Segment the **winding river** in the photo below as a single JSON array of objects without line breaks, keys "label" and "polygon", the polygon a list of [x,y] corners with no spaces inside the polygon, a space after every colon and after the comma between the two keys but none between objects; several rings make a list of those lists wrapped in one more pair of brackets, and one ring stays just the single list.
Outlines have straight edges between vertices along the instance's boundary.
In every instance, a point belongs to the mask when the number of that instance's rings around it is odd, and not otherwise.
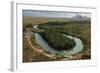
[{"label": "winding river", "polygon": [[[55,55],[63,55],[61,56],[68,55],[72,55],[78,53],[82,51],[84,46],[82,42],[79,38],[68,35],[64,34],[61,35],[68,37],[70,39],[74,39],[75,43],[76,43],[75,47],[70,50],[58,51],[49,46],[49,44],[44,40],[40,34],[36,33],[35,34],[35,39],[36,43],[42,47],[45,51]],[[33,28],[37,28],[38,25],[34,25]]]}]

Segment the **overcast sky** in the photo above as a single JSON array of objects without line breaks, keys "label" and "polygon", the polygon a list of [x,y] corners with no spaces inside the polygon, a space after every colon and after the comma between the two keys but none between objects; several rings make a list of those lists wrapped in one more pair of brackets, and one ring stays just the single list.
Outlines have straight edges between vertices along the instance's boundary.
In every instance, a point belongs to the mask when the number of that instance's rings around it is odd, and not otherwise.
[{"label": "overcast sky", "polygon": [[74,12],[64,12],[50,11],[43,11],[29,10],[23,10],[23,16],[28,16],[41,17],[49,17],[62,18],[68,18],[69,17],[70,18],[74,16],[79,15],[84,16],[91,17],[91,14],[90,13],[86,13]]}]

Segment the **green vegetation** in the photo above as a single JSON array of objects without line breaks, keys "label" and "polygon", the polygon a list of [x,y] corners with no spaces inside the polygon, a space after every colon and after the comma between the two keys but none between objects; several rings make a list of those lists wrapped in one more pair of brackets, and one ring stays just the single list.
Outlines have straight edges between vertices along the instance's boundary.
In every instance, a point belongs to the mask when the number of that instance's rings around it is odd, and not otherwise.
[{"label": "green vegetation", "polygon": [[55,49],[60,51],[63,50],[72,49],[75,45],[75,44],[74,40],[70,39],[65,36],[64,36],[60,33],[56,32],[52,32],[48,31],[44,33],[41,33],[42,37],[46,40],[44,41],[47,41],[50,46]]},{"label": "green vegetation", "polygon": [[83,45],[84,43],[86,47],[88,45],[89,47],[90,43],[90,34],[91,36],[90,31],[91,26],[90,25],[90,21],[75,21],[63,22],[59,22],[55,21],[57,22],[50,22],[39,24],[38,28],[46,30],[46,31],[57,32],[70,35],[80,38],[83,42]]}]

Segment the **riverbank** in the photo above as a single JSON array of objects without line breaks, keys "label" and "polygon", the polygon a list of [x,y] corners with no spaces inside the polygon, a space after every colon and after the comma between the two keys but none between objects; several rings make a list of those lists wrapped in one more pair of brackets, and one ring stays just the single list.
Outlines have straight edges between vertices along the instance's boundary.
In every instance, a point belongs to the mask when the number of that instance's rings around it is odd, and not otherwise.
[{"label": "riverbank", "polygon": [[26,36],[25,38],[27,41],[27,45],[29,46],[26,46],[30,49],[32,54],[31,54],[27,57],[27,61],[25,62],[34,62],[47,61],[60,61],[58,60],[63,61],[76,60],[81,60],[82,54],[82,53],[75,55],[70,55],[62,56],[64,57],[57,55],[59,56],[55,55],[57,56],[47,53],[49,52],[44,51],[43,48],[41,48],[38,44],[33,42],[35,40],[32,41],[31,37],[30,36]]}]

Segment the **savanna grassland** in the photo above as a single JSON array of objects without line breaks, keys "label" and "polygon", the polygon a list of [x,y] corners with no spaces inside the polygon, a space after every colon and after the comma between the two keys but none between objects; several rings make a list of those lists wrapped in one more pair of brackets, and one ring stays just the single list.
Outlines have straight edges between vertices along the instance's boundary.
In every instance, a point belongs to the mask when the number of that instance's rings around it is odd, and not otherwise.
[{"label": "savanna grassland", "polygon": [[[73,21],[72,19],[66,18],[55,18],[39,17],[34,17],[24,16],[23,19],[23,62],[31,62],[48,61],[62,61],[75,60],[79,60],[90,59],[91,57],[91,28],[90,21]],[[59,50],[59,51],[71,48],[75,46],[75,42],[74,42],[72,38],[72,40],[64,37],[65,36],[61,36],[61,32],[62,34],[66,34],[69,35],[74,36],[81,39],[84,46],[83,50],[80,52],[76,54],[65,56],[59,56],[51,54],[42,49],[42,47],[35,42],[35,37],[33,34],[32,36],[28,34],[25,33],[29,33],[31,32],[36,32],[40,34],[43,38],[49,45],[57,50]],[[35,25],[38,25],[38,29],[33,29],[34,24]],[[43,30],[45,31],[40,31]]]}]

